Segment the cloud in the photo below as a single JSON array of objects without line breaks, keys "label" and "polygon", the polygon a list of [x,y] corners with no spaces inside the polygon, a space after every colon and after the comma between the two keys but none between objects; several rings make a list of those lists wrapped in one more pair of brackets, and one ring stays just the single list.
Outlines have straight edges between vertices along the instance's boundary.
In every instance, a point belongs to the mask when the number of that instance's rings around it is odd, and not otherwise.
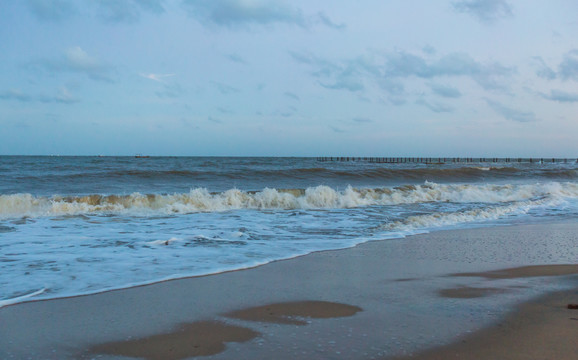
[{"label": "cloud", "polygon": [[505,118],[509,120],[520,122],[533,122],[538,120],[533,112],[527,112],[514,109],[504,105],[501,103],[487,99],[486,100],[487,104],[496,112],[501,115]]},{"label": "cloud", "polygon": [[79,99],[75,97],[70,93],[66,87],[62,87],[59,91],[59,92],[56,96],[52,97],[50,102],[54,102],[68,104],[72,104],[80,101],[79,100]]},{"label": "cloud", "polygon": [[163,4],[165,0],[85,0],[85,2],[65,0],[26,0],[26,4],[33,15],[38,19],[42,21],[61,21],[70,17],[78,12],[76,7],[80,3],[80,7],[86,7],[89,5],[96,5],[96,9],[92,8],[91,10],[96,10],[97,17],[106,22],[113,23],[127,22],[128,23],[139,21],[142,12],[152,13],[157,15],[165,12]]},{"label": "cloud", "polygon": [[145,73],[141,73],[140,76],[151,80],[159,82],[164,83],[164,78],[169,77],[175,76],[175,74],[163,74]]},{"label": "cloud", "polygon": [[425,100],[426,99],[420,98],[416,101],[416,104],[422,105],[426,107],[432,111],[438,113],[444,113],[453,112],[454,108],[450,106],[444,104],[438,103],[430,103]]},{"label": "cloud", "polygon": [[219,119],[215,118],[211,116],[208,116],[207,120],[214,123],[221,124],[223,123],[223,121]]},{"label": "cloud", "polygon": [[537,56],[532,58],[537,66],[536,75],[542,78],[549,80],[553,80],[557,78],[564,80],[571,80],[578,81],[578,48],[565,53],[561,62],[558,67],[558,72],[554,71],[551,67],[549,67],[541,57]]},{"label": "cloud", "polygon": [[339,72],[343,72],[342,68],[339,64],[322,59],[315,56],[309,53],[301,53],[290,51],[289,50],[289,54],[293,60],[299,63],[311,66],[314,70],[313,69],[312,75],[316,77],[328,77],[333,75]]},{"label": "cloud", "polygon": [[30,102],[34,101],[34,97],[21,91],[17,89],[12,89],[10,90],[1,92],[0,95],[0,99],[5,100],[14,100],[22,102]]},{"label": "cloud", "polygon": [[236,54],[229,54],[224,56],[231,61],[235,63],[242,64],[247,64],[247,62],[240,56]]},{"label": "cloud", "polygon": [[173,82],[167,83],[166,78],[170,78],[176,75],[174,74],[165,74],[145,73],[141,73],[140,76],[147,79],[157,82],[162,84],[163,90],[155,92],[156,95],[161,98],[177,98],[186,92],[179,83]]},{"label": "cloud", "polygon": [[436,49],[432,46],[428,44],[429,45],[425,45],[422,49],[423,52],[429,55],[434,55],[436,53]]},{"label": "cloud", "polygon": [[300,100],[299,96],[298,96],[295,94],[291,92],[285,92],[284,95],[290,98],[298,101]]},{"label": "cloud", "polygon": [[552,80],[556,78],[557,76],[556,72],[547,65],[541,57],[537,56],[533,57],[538,67],[536,71],[536,75],[540,77],[545,79]]},{"label": "cloud", "polygon": [[33,95],[25,93],[20,90],[16,89],[12,89],[7,91],[0,92],[0,100],[10,100],[28,103],[36,102],[45,103],[50,103],[71,104],[79,102],[79,100],[71,95],[67,89],[62,87],[57,94],[53,95]]},{"label": "cloud", "polygon": [[344,23],[337,24],[335,23],[328,17],[322,12],[317,13],[317,21],[322,24],[328,27],[335,29],[341,30],[346,28],[346,24]]},{"label": "cloud", "polygon": [[203,21],[207,21],[221,26],[230,27],[246,24],[257,24],[261,25],[279,22],[293,24],[300,26],[305,26],[305,18],[300,9],[295,8],[281,1],[274,1],[256,0],[252,1],[234,0],[184,0],[183,4],[185,8],[191,16],[196,17]]},{"label": "cloud", "polygon": [[234,111],[229,108],[220,106],[216,108],[220,113],[225,114],[234,114]]},{"label": "cloud", "polygon": [[405,52],[388,53],[385,65],[385,76],[402,78],[413,76],[428,79],[439,77],[453,77],[466,76],[471,78],[485,89],[494,89],[500,87],[496,80],[497,77],[509,76],[515,72],[514,68],[504,66],[496,62],[487,64],[483,64],[475,60],[466,54],[460,53],[453,53],[443,56],[436,60],[428,62],[423,58],[419,56]]},{"label": "cloud", "polygon": [[433,93],[440,96],[448,98],[458,98],[462,96],[461,92],[457,89],[453,87],[437,83],[430,83],[429,86]]},{"label": "cloud", "polygon": [[312,73],[313,76],[320,79],[319,84],[327,89],[340,90],[347,90],[353,92],[361,91],[365,89],[363,79],[366,74],[379,74],[379,70],[375,69],[375,66],[365,59],[361,57],[349,60],[342,61],[341,63],[328,61],[307,53],[288,52],[295,62],[311,66],[314,69]]},{"label": "cloud", "polygon": [[94,80],[108,82],[113,82],[113,69],[112,67],[89,55],[81,48],[77,46],[67,49],[62,57],[57,59],[49,59],[36,62],[32,64],[40,67],[52,73],[77,73],[85,75]]},{"label": "cloud", "polygon": [[324,87],[329,89],[340,90],[347,90],[353,92],[360,91],[365,88],[362,82],[358,77],[349,75],[345,75],[341,74],[333,83],[326,83],[320,82],[319,84]]},{"label": "cloud", "polygon": [[552,90],[551,89],[550,94],[541,94],[542,97],[546,99],[563,103],[569,103],[578,102],[578,93],[571,93],[563,91],[557,90]]},{"label": "cloud", "polygon": [[397,106],[405,104],[407,102],[406,97],[405,87],[402,82],[397,79],[383,78],[379,78],[377,81],[379,88],[385,91],[388,95],[388,99],[392,104]]},{"label": "cloud", "polygon": [[338,133],[346,133],[346,131],[340,128],[330,125],[328,126],[333,132]]},{"label": "cloud", "polygon": [[158,97],[163,98],[177,98],[181,96],[181,95],[185,93],[184,89],[178,84],[177,83],[174,83],[170,84],[165,84],[163,85],[163,89],[162,91],[158,91],[155,93]]},{"label": "cloud", "polygon": [[[496,62],[482,63],[463,53],[452,53],[434,58],[427,58],[403,51],[396,52],[388,52],[338,61],[330,61],[322,59],[308,53],[301,53],[289,52],[290,56],[298,63],[306,65],[312,69],[311,75],[318,79],[318,83],[322,86],[329,89],[357,92],[363,91],[369,85],[376,85],[387,93],[389,101],[396,105],[403,104],[407,95],[405,91],[404,80],[412,78],[429,79],[460,77],[468,77],[486,90],[502,89],[501,79],[514,75],[516,68],[508,67]],[[431,87],[436,94],[447,97],[458,97],[462,94],[456,89],[434,83]]]},{"label": "cloud", "polygon": [[289,2],[278,0],[221,0],[217,1],[213,0],[183,0],[183,6],[190,16],[196,18],[206,24],[212,24],[229,28],[237,28],[250,25],[267,25],[277,23],[281,23],[293,25],[306,28],[316,23],[333,28],[340,29],[344,27],[344,24],[337,24],[323,13],[319,13],[311,16],[304,15],[301,9],[295,7]]},{"label": "cloud", "polygon": [[565,55],[560,65],[559,64],[559,69],[558,73],[560,77],[564,80],[571,80],[578,81],[578,50],[572,50]]},{"label": "cloud", "polygon": [[138,21],[142,11],[159,15],[165,12],[163,4],[164,0],[96,0],[96,4],[98,5],[98,16],[104,21],[112,23],[120,23],[125,22],[129,23]]},{"label": "cloud", "polygon": [[54,22],[61,21],[68,18],[72,15],[76,13],[76,9],[71,1],[63,0],[27,0],[26,4],[31,12],[38,20],[50,22],[50,21]]},{"label": "cloud", "polygon": [[133,3],[135,3],[142,9],[153,13],[160,14],[165,12],[164,5],[163,7],[164,0],[133,0]]},{"label": "cloud", "polygon": [[500,19],[508,18],[513,16],[511,7],[506,0],[460,0],[458,1],[452,2],[452,6],[456,11],[474,16],[479,20],[485,23],[490,23]]},{"label": "cloud", "polygon": [[275,112],[275,113],[283,117],[287,117],[286,118],[290,117],[294,115],[294,112],[290,111],[285,111],[279,110]]},{"label": "cloud", "polygon": [[229,85],[218,82],[213,82],[217,89],[221,94],[225,94],[225,95],[229,94],[238,93],[240,92],[240,90]]}]

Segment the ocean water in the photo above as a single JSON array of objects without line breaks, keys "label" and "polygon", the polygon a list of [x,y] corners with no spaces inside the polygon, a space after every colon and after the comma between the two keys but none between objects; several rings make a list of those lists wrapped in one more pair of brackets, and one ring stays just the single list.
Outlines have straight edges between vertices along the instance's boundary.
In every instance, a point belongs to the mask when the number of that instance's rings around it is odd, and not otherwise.
[{"label": "ocean water", "polygon": [[578,165],[575,160],[551,162],[498,162],[396,163],[374,163],[366,161],[328,162],[313,158],[123,157],[50,157],[0,156],[0,306],[24,301],[93,293],[174,278],[215,273],[254,266],[322,250],[345,248],[367,241],[389,239],[400,242],[407,235],[443,229],[516,223],[565,220],[578,216]]}]

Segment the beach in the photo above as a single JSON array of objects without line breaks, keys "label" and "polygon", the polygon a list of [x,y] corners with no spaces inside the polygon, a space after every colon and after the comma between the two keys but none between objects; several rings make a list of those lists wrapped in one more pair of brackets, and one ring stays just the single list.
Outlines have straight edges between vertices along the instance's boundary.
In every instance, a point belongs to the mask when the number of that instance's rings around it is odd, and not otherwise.
[{"label": "beach", "polygon": [[578,120],[578,46],[574,43],[576,3],[498,0],[394,1],[348,2],[264,0],[40,0],[0,1],[2,53],[0,79],[0,360],[108,360],[379,359],[383,360],[482,359],[578,360]]},{"label": "beach", "polygon": [[327,359],[448,358],[478,359],[485,358],[522,359],[576,359],[577,311],[565,308],[568,304],[578,302],[578,265],[564,260],[577,257],[578,223],[561,222],[440,231],[399,239],[368,242],[349,249],[318,252],[249,269],[175,280],[85,296],[28,302],[0,308],[0,358],[11,359],[131,359],[183,359],[201,356],[208,359],[280,359],[313,358]]}]

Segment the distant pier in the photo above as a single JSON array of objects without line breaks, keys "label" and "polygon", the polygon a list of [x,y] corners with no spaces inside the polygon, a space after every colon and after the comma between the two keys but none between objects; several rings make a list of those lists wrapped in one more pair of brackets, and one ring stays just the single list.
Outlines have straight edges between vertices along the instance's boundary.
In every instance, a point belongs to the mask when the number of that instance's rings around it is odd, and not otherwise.
[{"label": "distant pier", "polygon": [[374,163],[395,164],[410,163],[433,164],[462,163],[569,163],[574,162],[578,163],[578,159],[562,158],[489,158],[435,157],[317,157],[317,161],[324,162],[365,162]]}]

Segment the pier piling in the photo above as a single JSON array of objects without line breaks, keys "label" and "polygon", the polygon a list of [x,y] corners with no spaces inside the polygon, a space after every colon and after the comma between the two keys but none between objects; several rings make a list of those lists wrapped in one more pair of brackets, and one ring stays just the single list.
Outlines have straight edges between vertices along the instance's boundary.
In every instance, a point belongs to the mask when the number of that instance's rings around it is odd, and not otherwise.
[{"label": "pier piling", "polygon": [[440,157],[435,158],[435,157],[382,157],[317,157],[316,160],[320,162],[366,162],[373,163],[396,164],[414,163],[425,164],[467,163],[509,163],[513,162],[522,163],[538,163],[543,164],[548,162],[553,164],[558,163],[578,162],[578,158],[525,158],[464,158],[456,157],[452,158]]}]

